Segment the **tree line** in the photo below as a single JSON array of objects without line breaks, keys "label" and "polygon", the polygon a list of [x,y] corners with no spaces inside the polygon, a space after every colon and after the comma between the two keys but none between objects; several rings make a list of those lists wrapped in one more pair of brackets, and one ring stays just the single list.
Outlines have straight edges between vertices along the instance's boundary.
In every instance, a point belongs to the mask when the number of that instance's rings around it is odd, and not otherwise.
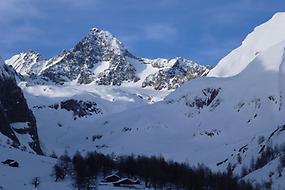
[{"label": "tree line", "polygon": [[81,190],[86,189],[97,189],[98,181],[99,176],[105,176],[114,172],[116,172],[120,176],[136,179],[134,178],[140,179],[144,186],[156,189],[168,188],[173,189],[210,190],[254,190],[255,188],[249,183],[239,179],[238,177],[233,175],[231,171],[221,172],[213,172],[205,166],[199,165],[196,167],[191,167],[185,163],[181,163],[170,160],[166,160],[162,157],[150,156],[152,157],[142,156],[135,156],[133,155],[116,157],[112,155],[106,155],[95,152],[91,152],[83,156],[78,152],[71,158],[66,154],[58,158],[58,161],[53,168],[53,176],[55,177],[55,181],[63,180],[69,175],[72,179],[74,187]]}]

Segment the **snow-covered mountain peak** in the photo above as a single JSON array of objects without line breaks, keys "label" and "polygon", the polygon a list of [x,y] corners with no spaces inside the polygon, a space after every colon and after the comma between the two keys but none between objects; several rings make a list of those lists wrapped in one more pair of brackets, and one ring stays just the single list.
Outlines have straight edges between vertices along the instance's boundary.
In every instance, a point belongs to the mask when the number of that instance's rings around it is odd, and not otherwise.
[{"label": "snow-covered mountain peak", "polygon": [[176,65],[188,65],[188,66],[197,64],[193,62],[193,61],[185,59],[181,57],[176,57],[174,58],[167,59],[163,58],[149,59],[145,58],[143,59],[146,64],[150,64],[154,67],[159,68],[171,68],[175,66]]},{"label": "snow-covered mountain peak", "polygon": [[[101,41],[101,43],[102,45],[111,49],[115,52],[113,53],[119,54],[124,53],[126,50],[122,43],[115,37],[114,38],[113,34],[108,31],[101,30],[97,28],[93,27],[90,31],[86,38],[91,40],[91,42],[94,41]],[[95,45],[97,45],[96,43]]]},{"label": "snow-covered mountain peak", "polygon": [[246,68],[248,64],[262,52],[275,45],[285,40],[285,12],[281,12],[274,15],[270,20],[259,26],[255,28],[253,32],[248,35],[243,42],[241,46],[234,50],[220,61],[215,68],[212,69],[208,76],[220,77],[224,77],[233,76],[239,73]]},{"label": "snow-covered mountain peak", "polygon": [[25,60],[30,60],[36,62],[42,60],[43,60],[42,55],[36,51],[34,50],[30,50],[26,52],[22,52],[17,55],[13,56],[12,58],[7,60],[9,63],[10,59],[12,61],[16,61],[11,59],[13,58],[14,59],[16,59],[16,58],[20,60],[20,58],[23,58]]},{"label": "snow-covered mountain peak", "polygon": [[[78,43],[77,43],[73,49],[75,51],[91,50],[90,51],[90,53],[98,53],[98,56],[106,56],[106,54],[110,54],[112,53],[118,55],[120,55],[127,51],[124,47],[122,43],[109,32],[107,31],[101,30],[97,28],[92,28],[88,34]],[[87,49],[81,49],[85,47]],[[83,53],[85,52],[80,52]]]},{"label": "snow-covered mountain peak", "polygon": [[44,61],[41,54],[33,50],[29,50],[28,52],[23,52],[16,55],[7,60],[6,59],[6,64],[9,65],[10,65],[14,68],[16,72],[24,76],[27,76],[33,74],[31,73],[35,73],[36,68],[38,68],[42,66],[37,63]]},{"label": "snow-covered mountain peak", "polygon": [[12,57],[6,61],[8,65],[12,65],[16,71],[27,79],[42,79],[35,81],[43,83],[50,82],[63,84],[69,82],[81,84],[86,84],[95,83],[99,85],[107,85],[120,86],[124,84],[134,87],[139,87],[143,88],[150,87],[159,90],[165,89],[172,90],[180,86],[184,81],[207,74],[209,71],[209,67],[199,65],[183,58],[179,57],[172,59],[145,59],[139,58],[131,54],[123,45],[120,41],[109,32],[96,28],[92,28],[87,35],[80,40],[74,47],[48,60],[41,59],[40,54],[33,52],[21,53]]}]

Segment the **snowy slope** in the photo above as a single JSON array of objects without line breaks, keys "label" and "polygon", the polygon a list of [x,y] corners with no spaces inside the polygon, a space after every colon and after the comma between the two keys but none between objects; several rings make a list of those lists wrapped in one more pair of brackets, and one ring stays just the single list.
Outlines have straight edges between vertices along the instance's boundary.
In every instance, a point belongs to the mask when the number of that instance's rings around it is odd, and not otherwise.
[{"label": "snowy slope", "polygon": [[[52,168],[55,164],[57,160],[53,158],[44,156],[40,156],[22,151],[3,145],[0,143],[0,189],[7,190],[28,190],[35,189],[32,183],[33,179],[37,177],[40,182],[39,187],[36,189],[42,190],[67,190],[74,189],[72,180],[70,176],[67,176],[65,180],[56,182],[52,174]],[[130,188],[122,187],[115,187],[111,185],[99,185],[97,190],[124,190]],[[11,159],[16,161],[20,164],[18,168],[14,168],[7,165],[1,163],[1,162],[6,160]]]},{"label": "snowy slope", "polygon": [[244,70],[247,65],[256,57],[262,52],[285,39],[284,32],[285,32],[285,28],[283,23],[285,23],[285,12],[281,12],[275,14],[270,20],[263,24],[255,28],[253,32],[248,35],[242,43],[241,46],[234,50],[228,55],[221,60],[214,69],[212,69],[208,76],[225,77],[232,76],[237,74]]},{"label": "snowy slope", "polygon": [[[18,189],[27,190],[34,189],[31,183],[33,178],[39,177],[41,181],[41,189],[71,189],[69,188],[65,188],[66,184],[57,183],[53,183],[53,180],[50,175],[52,171],[52,167],[56,162],[56,160],[48,157],[40,156],[22,151],[3,145],[1,145],[0,148],[0,178],[0,187],[5,190],[13,190]],[[1,162],[8,159],[13,159],[19,163],[19,168],[13,168],[7,165],[2,164]]]}]

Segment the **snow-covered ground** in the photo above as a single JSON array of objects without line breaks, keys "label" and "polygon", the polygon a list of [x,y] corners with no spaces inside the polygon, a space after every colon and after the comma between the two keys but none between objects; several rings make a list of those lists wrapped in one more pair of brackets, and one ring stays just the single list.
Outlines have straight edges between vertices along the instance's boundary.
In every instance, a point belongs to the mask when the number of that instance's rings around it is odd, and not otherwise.
[{"label": "snow-covered ground", "polygon": [[[57,183],[52,175],[52,167],[56,164],[56,159],[49,157],[44,156],[40,156],[15,149],[6,145],[0,144],[0,162],[10,159],[17,161],[19,163],[19,167],[14,168],[4,164],[0,163],[0,190],[28,190],[35,189],[32,182],[35,178],[39,178],[39,185],[37,189],[42,190],[49,190],[53,189],[60,190],[68,190],[73,189],[72,179],[68,177],[63,181],[58,181]],[[112,185],[98,185],[98,190],[121,190],[128,189],[130,188],[119,187],[115,187]]]}]

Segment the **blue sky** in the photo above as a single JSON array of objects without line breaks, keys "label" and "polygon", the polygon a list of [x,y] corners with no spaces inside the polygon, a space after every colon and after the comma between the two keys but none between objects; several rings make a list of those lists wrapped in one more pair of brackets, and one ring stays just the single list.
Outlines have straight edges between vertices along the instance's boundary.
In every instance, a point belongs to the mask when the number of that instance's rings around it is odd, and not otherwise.
[{"label": "blue sky", "polygon": [[179,56],[187,58],[203,64],[214,65],[224,56],[241,43],[244,37],[258,25],[271,18],[274,13],[285,9],[285,0],[279,0],[160,0],[46,0],[0,0],[0,53],[5,59],[16,53],[33,49],[48,57],[55,55],[65,49],[69,49],[87,33],[93,27],[111,31],[135,56],[152,58],[161,57],[169,58]]}]

